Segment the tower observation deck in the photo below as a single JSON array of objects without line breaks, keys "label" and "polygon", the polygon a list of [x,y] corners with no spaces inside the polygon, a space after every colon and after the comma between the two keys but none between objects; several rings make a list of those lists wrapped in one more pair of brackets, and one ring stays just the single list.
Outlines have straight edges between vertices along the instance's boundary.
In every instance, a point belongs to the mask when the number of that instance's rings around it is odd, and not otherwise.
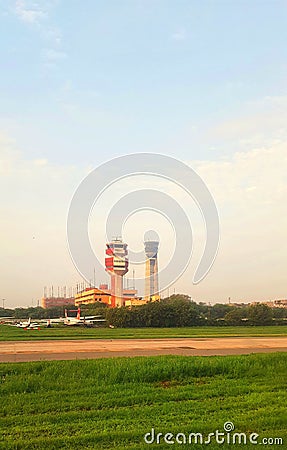
[{"label": "tower observation deck", "polygon": [[107,272],[111,275],[111,284],[112,306],[124,306],[123,291],[123,277],[128,271],[128,257],[127,244],[123,242],[121,238],[117,238],[106,244],[106,253],[105,264]]}]

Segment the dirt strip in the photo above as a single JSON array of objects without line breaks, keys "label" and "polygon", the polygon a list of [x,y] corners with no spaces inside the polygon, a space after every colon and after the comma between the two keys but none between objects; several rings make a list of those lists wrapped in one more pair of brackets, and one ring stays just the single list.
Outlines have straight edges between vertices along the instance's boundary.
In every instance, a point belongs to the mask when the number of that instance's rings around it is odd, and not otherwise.
[{"label": "dirt strip", "polygon": [[151,339],[79,340],[11,341],[0,342],[0,362],[19,362],[28,361],[51,360],[92,359],[97,358],[116,357],[123,356],[127,357],[138,356],[167,355],[203,356],[216,355],[225,355],[274,352],[282,351],[287,352],[287,337],[262,337],[232,338],[179,338]]}]

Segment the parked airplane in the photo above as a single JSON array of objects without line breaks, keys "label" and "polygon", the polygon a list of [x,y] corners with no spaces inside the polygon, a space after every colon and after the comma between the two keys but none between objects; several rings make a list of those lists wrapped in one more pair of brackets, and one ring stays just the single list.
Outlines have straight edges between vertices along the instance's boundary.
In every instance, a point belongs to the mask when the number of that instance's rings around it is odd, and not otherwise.
[{"label": "parked airplane", "polygon": [[43,323],[47,324],[48,326],[48,323],[52,325],[53,324],[65,323],[64,322],[64,318],[60,317],[59,318],[55,318],[41,319],[40,322]]},{"label": "parked airplane", "polygon": [[62,317],[58,317],[60,318],[55,318],[49,319],[51,324],[54,323],[62,323],[64,322],[64,318]]},{"label": "parked airplane", "polygon": [[21,322],[21,321],[15,325],[16,327],[26,329],[39,329],[39,324],[34,322],[32,324],[31,322],[31,318],[29,318],[27,322]]},{"label": "parked airplane", "polygon": [[68,316],[68,312],[66,308],[65,311],[65,315],[64,324],[70,326],[81,326],[79,325],[86,326],[91,326],[97,324],[95,323],[105,322],[106,320],[107,319],[103,319],[101,315],[87,316],[85,316],[81,317],[81,312],[79,307],[77,310],[70,310],[70,312],[77,312],[77,316],[76,317],[72,317]]},{"label": "parked airplane", "polygon": [[17,322],[15,326],[19,328],[26,328],[30,326],[31,322],[31,318],[29,318],[28,321],[24,322],[20,321],[18,324]]}]

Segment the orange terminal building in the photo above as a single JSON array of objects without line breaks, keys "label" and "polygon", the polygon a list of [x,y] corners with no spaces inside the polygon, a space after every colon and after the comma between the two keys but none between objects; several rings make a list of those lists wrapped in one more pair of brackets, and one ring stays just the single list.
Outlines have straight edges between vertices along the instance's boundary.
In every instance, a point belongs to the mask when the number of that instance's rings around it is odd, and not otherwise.
[{"label": "orange terminal building", "polygon": [[[99,288],[93,287],[89,287],[80,292],[75,295],[75,306],[80,307],[78,306],[99,303],[103,303],[110,307],[116,307],[115,297],[112,293],[107,284],[100,284]],[[145,302],[137,297],[137,289],[122,289],[121,306],[130,306],[134,304],[144,304]]]}]

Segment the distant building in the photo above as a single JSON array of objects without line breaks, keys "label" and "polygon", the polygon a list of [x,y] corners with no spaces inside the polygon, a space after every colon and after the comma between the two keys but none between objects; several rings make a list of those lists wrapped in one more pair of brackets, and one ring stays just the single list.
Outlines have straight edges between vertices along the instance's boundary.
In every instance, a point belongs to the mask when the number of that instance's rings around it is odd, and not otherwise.
[{"label": "distant building", "polygon": [[287,299],[278,299],[280,300],[276,300],[264,302],[259,302],[262,304],[264,304],[270,307],[275,308],[273,307],[283,308],[287,308]]},{"label": "distant building", "polygon": [[104,291],[94,287],[90,287],[92,288],[87,288],[84,290],[80,292],[75,295],[75,306],[87,305],[91,304],[100,303],[108,304],[106,305],[111,306],[112,302],[112,297],[109,291]]},{"label": "distant building", "polygon": [[74,305],[74,301],[75,301],[74,297],[67,298],[65,297],[43,297],[41,300],[41,304],[42,308],[48,309],[47,308],[64,306],[71,305],[71,304]]},{"label": "distant building", "polygon": [[[117,306],[114,301],[114,297],[109,289],[107,289],[108,285],[100,285],[101,289],[93,287],[91,288],[87,288],[80,292],[75,295],[75,306],[78,306],[92,304],[101,303],[105,304],[110,307],[115,307]],[[135,300],[139,300],[137,297],[137,289],[123,289],[122,294],[122,302],[121,306],[125,306],[128,301],[128,306],[130,306],[130,302],[134,302]]]},{"label": "distant building", "polygon": [[125,302],[125,306],[129,307],[134,306],[141,306],[148,303],[149,301],[145,300],[147,299],[142,299],[138,298],[128,299],[126,297]]},{"label": "distant building", "polygon": [[136,289],[132,288],[131,289],[127,288],[128,289],[123,289],[123,295],[125,299],[128,298],[137,298],[138,291]]},{"label": "distant building", "polygon": [[245,307],[249,304],[245,303],[233,303],[229,302],[231,303],[227,303],[228,306],[242,308],[240,307]]}]

